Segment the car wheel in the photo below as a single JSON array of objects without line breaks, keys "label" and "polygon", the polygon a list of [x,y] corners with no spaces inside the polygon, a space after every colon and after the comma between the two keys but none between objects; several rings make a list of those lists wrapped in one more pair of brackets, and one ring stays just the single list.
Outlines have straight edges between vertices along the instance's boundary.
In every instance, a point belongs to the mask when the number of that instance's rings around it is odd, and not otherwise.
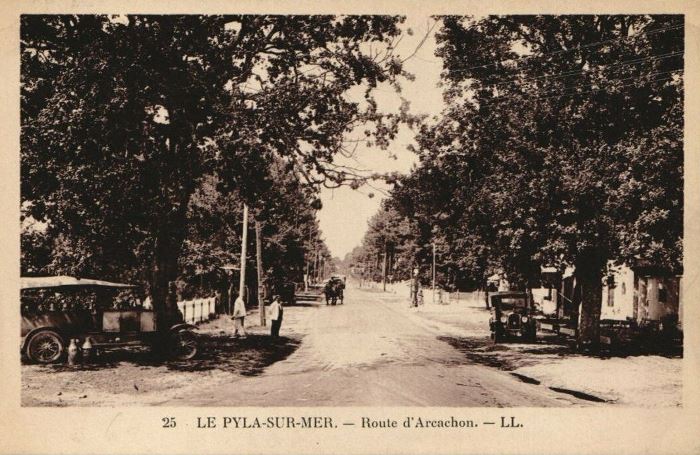
[{"label": "car wheel", "polygon": [[50,364],[59,361],[62,357],[65,351],[65,344],[62,338],[57,332],[46,330],[37,333],[31,338],[27,346],[27,356],[32,361],[43,364]]},{"label": "car wheel", "polygon": [[195,335],[191,331],[183,330],[172,335],[170,347],[170,353],[172,358],[178,360],[188,360],[193,358],[197,355],[198,349],[198,344]]}]

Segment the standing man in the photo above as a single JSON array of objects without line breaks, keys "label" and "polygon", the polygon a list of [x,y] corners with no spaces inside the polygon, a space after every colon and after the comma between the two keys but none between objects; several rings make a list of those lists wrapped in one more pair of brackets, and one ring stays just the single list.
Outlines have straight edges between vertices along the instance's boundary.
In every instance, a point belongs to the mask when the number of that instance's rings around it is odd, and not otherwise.
[{"label": "standing man", "polygon": [[226,290],[225,310],[227,314],[232,314],[234,300],[233,300],[235,293],[235,286],[232,276],[230,279],[229,285]]},{"label": "standing man", "polygon": [[420,287],[420,283],[418,275],[419,275],[419,270],[417,267],[413,269],[413,276],[411,282],[411,306],[417,307],[419,303],[419,297]]},{"label": "standing man", "polygon": [[279,333],[281,325],[283,318],[283,308],[282,303],[279,295],[275,295],[271,304],[269,308],[269,315],[271,322],[271,337],[279,337]]},{"label": "standing man", "polygon": [[246,314],[245,304],[243,300],[242,295],[238,295],[234,303],[233,313],[234,327],[234,337],[238,338],[239,334],[242,338],[246,338],[245,326],[244,322]]}]

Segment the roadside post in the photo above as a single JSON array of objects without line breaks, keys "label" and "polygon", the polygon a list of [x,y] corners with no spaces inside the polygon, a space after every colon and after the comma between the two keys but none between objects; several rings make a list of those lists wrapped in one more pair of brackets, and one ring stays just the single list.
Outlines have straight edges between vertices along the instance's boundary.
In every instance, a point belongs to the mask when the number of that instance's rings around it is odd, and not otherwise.
[{"label": "roadside post", "polygon": [[242,299],[245,306],[245,301],[248,296],[244,294],[245,288],[246,258],[247,250],[247,242],[248,220],[248,205],[244,203],[243,218],[242,238],[241,253],[240,276],[239,283],[239,295]]},{"label": "roadside post", "polygon": [[432,244],[432,301],[433,305],[435,303],[436,281],[436,245],[434,241]]},{"label": "roadside post", "polygon": [[263,275],[262,254],[261,227],[258,219],[256,216],[255,221],[256,251],[257,275],[257,282],[258,286],[257,290],[258,306],[260,316],[260,325],[264,327],[266,325],[264,297]]},{"label": "roadside post", "polygon": [[415,267],[413,270],[413,274],[411,282],[411,302],[413,307],[418,307],[418,290],[419,286],[418,282],[419,268]]},{"label": "roadside post", "polygon": [[387,272],[387,243],[385,238],[384,243],[383,259],[382,274],[383,288],[383,292],[386,292]]}]

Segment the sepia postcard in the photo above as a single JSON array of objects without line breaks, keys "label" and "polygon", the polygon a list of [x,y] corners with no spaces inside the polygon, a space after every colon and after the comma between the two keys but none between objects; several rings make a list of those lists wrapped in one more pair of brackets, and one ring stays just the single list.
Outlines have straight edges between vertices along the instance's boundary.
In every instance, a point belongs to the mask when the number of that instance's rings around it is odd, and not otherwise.
[{"label": "sepia postcard", "polygon": [[698,301],[698,159],[700,7],[689,1],[593,1],[579,4],[544,1],[345,2],[95,1],[13,1],[2,6],[2,248],[0,324],[0,453],[164,453],[611,454],[700,452],[700,335]]}]

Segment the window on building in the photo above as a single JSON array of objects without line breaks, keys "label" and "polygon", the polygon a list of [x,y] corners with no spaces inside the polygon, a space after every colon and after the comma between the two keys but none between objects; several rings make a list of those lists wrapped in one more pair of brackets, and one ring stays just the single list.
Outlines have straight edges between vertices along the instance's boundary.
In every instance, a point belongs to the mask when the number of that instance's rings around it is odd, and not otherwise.
[{"label": "window on building", "polygon": [[659,303],[667,303],[668,293],[667,289],[662,282],[659,282],[658,287],[658,299]]},{"label": "window on building", "polygon": [[626,284],[627,283],[623,282],[621,284],[621,294],[624,295],[626,294]]},{"label": "window on building", "polygon": [[607,280],[607,305],[610,307],[614,306],[614,292],[615,284],[614,277],[610,276]]}]

